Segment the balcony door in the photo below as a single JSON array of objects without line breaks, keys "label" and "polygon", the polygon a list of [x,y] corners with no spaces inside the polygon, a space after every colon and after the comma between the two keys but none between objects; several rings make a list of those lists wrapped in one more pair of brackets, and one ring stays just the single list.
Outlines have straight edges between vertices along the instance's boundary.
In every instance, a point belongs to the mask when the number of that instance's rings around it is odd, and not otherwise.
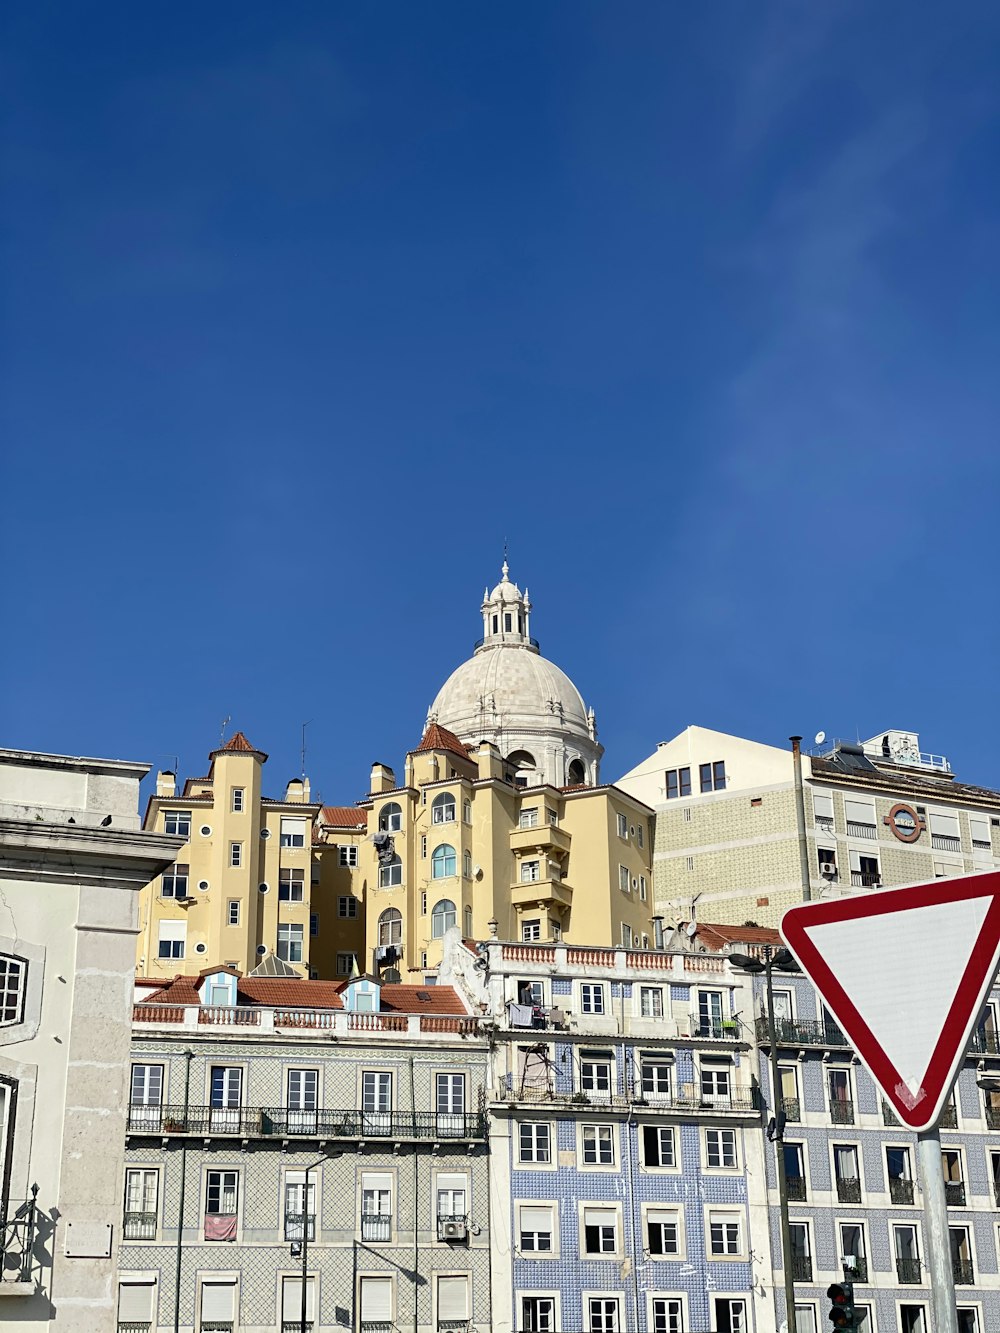
[{"label": "balcony door", "polygon": [[366,1134],[386,1136],[392,1134],[392,1074],[386,1071],[364,1071],[362,1077],[362,1132]]},{"label": "balcony door", "polygon": [[290,1069],[287,1078],[287,1095],[288,1129],[290,1133],[315,1134],[317,1130],[318,1083],[318,1071],[314,1069]]},{"label": "balcony door", "polygon": [[237,1133],[240,1128],[240,1114],[243,1070],[238,1067],[213,1067],[211,1073],[210,1128],[214,1131]]}]

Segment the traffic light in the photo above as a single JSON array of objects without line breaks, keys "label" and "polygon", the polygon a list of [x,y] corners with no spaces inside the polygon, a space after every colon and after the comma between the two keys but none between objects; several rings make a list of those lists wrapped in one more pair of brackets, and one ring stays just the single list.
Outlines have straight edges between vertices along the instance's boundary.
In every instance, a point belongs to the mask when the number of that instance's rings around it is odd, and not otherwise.
[{"label": "traffic light", "polygon": [[857,1327],[852,1283],[846,1280],[842,1283],[834,1283],[828,1288],[827,1296],[831,1303],[831,1307],[828,1317],[834,1329],[852,1330]]}]

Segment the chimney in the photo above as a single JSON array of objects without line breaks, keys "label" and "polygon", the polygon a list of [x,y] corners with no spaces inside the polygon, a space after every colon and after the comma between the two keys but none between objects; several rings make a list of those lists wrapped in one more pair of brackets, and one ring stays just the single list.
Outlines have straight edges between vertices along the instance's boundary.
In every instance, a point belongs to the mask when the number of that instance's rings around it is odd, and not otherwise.
[{"label": "chimney", "polygon": [[396,785],[394,770],[386,765],[377,762],[372,766],[370,784],[370,792],[376,793],[394,790]]},{"label": "chimney", "polygon": [[293,778],[287,782],[284,799],[287,803],[302,803],[304,800],[304,787],[303,780],[299,778]]},{"label": "chimney", "polygon": [[156,785],[156,796],[161,797],[173,798],[176,794],[176,775],[171,771],[166,770],[157,772]]}]

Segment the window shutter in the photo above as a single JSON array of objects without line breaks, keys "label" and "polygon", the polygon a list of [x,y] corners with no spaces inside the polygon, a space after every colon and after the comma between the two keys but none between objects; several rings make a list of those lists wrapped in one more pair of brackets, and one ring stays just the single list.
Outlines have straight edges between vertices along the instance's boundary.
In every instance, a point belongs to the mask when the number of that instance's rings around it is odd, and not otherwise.
[{"label": "window shutter", "polygon": [[860,800],[845,798],[845,812],[847,821],[864,824],[875,824],[875,808],[872,802]]},{"label": "window shutter", "polygon": [[438,1278],[438,1307],[437,1311],[438,1321],[447,1320],[461,1320],[468,1319],[468,1278],[464,1276],[443,1276]]},{"label": "window shutter", "polygon": [[970,816],[971,837],[975,841],[990,843],[991,839],[988,818],[983,816]]},{"label": "window shutter", "polygon": [[949,814],[930,812],[929,816],[931,833],[954,838],[960,838],[959,817],[955,814]]},{"label": "window shutter", "polygon": [[363,1173],[362,1178],[362,1190],[384,1190],[391,1191],[392,1179],[392,1175],[387,1173],[383,1174]]},{"label": "window shutter", "polygon": [[361,1282],[361,1322],[390,1322],[392,1317],[392,1278],[368,1278],[362,1277]]},{"label": "window shutter", "polygon": [[306,822],[303,818],[289,817],[281,817],[280,822],[280,832],[282,836],[290,836],[297,835],[304,838],[306,826]]},{"label": "window shutter", "polygon": [[136,1321],[152,1321],[153,1313],[153,1298],[155,1283],[151,1281],[145,1282],[122,1282],[119,1287],[119,1299],[118,1318],[119,1322]]},{"label": "window shutter", "polygon": [[166,920],[162,920],[159,924],[159,940],[185,940],[186,936],[186,921]]},{"label": "window shutter", "polygon": [[466,1190],[468,1187],[468,1178],[465,1174],[449,1173],[438,1173],[436,1177],[436,1188],[439,1190]]},{"label": "window shutter", "polygon": [[548,1207],[523,1205],[520,1209],[520,1230],[531,1232],[551,1232],[553,1228],[552,1208]]},{"label": "window shutter", "polygon": [[584,1222],[586,1226],[616,1226],[616,1212],[614,1208],[585,1207],[584,1212]]},{"label": "window shutter", "polygon": [[649,1209],[647,1213],[647,1218],[650,1223],[658,1224],[665,1223],[676,1223],[678,1214],[674,1211],[663,1209]]},{"label": "window shutter", "polygon": [[815,819],[834,820],[834,806],[832,793],[813,790],[813,805]]},{"label": "window shutter", "polygon": [[210,1320],[235,1320],[235,1304],[236,1286],[235,1282],[204,1282],[201,1291],[201,1315],[203,1323]]},{"label": "window shutter", "polygon": [[[284,1277],[282,1284],[282,1319],[284,1323],[294,1323],[297,1327],[301,1317],[302,1278],[297,1277]],[[314,1310],[315,1280],[310,1276],[306,1281],[307,1319],[311,1321],[315,1318]]]}]

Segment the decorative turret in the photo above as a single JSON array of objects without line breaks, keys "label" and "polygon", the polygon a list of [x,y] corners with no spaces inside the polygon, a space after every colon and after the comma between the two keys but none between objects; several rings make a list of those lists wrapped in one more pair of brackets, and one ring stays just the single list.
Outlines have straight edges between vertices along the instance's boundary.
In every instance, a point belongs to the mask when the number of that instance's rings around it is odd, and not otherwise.
[{"label": "decorative turret", "polygon": [[525,647],[536,653],[540,647],[530,636],[530,621],[531,605],[526,587],[523,595],[517,585],[508,580],[509,567],[505,559],[502,566],[502,578],[492,591],[485,590],[481,609],[483,617],[483,638],[476,651],[481,651],[501,645]]}]

